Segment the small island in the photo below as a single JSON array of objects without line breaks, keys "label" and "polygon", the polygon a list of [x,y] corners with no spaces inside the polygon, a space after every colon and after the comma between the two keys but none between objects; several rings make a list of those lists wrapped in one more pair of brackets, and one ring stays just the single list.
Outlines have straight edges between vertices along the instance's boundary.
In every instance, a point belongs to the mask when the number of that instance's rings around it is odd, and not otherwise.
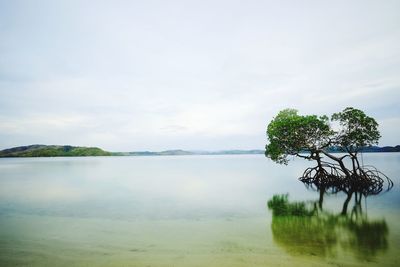
[{"label": "small island", "polygon": [[103,150],[97,147],[85,147],[65,145],[62,146],[58,145],[31,145],[27,146],[23,146],[2,150],[0,152],[0,157],[65,157],[88,156],[109,156],[113,154]]},{"label": "small island", "polygon": [[[256,149],[250,150],[220,150],[216,151],[194,150],[196,151],[188,150],[168,150],[156,152],[157,151],[143,151],[121,152],[109,152],[97,147],[72,146],[70,145],[51,145],[36,144],[32,145],[22,146],[0,150],[0,158],[11,157],[74,157],[97,156],[179,156],[202,155],[249,155],[264,154],[266,150],[260,150]],[[363,147],[360,152],[368,153],[389,152],[400,152],[400,145],[394,146],[386,146],[382,147],[376,146]],[[339,147],[331,147],[327,149],[330,153],[341,153],[344,151]]]}]

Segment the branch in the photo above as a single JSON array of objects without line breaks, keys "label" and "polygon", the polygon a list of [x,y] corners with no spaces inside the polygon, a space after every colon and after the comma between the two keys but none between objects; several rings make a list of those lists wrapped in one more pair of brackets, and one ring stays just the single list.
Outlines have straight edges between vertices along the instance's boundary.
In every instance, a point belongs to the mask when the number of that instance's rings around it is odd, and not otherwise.
[{"label": "branch", "polygon": [[344,156],[339,158],[334,156],[323,150],[321,152],[328,157],[333,160],[337,162],[340,166],[342,170],[346,175],[348,177],[350,177],[351,176],[349,171],[345,166],[343,162],[343,160],[347,155]]},{"label": "branch", "polygon": [[304,156],[298,153],[295,153],[295,156],[309,160],[314,159],[310,156]]}]

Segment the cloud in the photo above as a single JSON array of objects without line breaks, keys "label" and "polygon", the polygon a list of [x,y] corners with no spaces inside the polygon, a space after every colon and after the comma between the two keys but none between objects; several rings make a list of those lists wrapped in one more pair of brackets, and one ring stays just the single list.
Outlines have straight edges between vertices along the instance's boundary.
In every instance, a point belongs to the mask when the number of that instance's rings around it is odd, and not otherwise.
[{"label": "cloud", "polygon": [[[158,150],[179,148],[194,149],[264,148],[266,125],[279,110],[290,107],[299,109],[301,113],[331,114],[349,106],[355,106],[381,121],[399,117],[400,82],[398,75],[400,69],[398,1],[388,1],[384,4],[374,1],[336,1],[332,4],[309,0],[306,4],[293,1],[251,1],[244,4],[238,1],[221,1],[190,3],[185,1],[115,2],[100,1],[95,5],[78,1],[43,1],[39,3],[13,1],[0,3],[0,33],[3,38],[0,47],[0,147],[4,148],[21,144],[40,143],[95,145],[111,150]],[[382,144],[398,144],[396,127],[382,123]]]}]

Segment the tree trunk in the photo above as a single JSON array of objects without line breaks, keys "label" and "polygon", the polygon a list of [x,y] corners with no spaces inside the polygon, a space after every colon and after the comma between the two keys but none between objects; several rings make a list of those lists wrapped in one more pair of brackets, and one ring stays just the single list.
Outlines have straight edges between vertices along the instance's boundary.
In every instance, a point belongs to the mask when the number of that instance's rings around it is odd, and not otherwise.
[{"label": "tree trunk", "polygon": [[351,176],[348,170],[345,166],[343,162],[343,158],[339,158],[332,155],[324,151],[322,151],[322,153],[331,159],[337,162],[340,166],[343,172],[346,174],[347,178],[350,178]]},{"label": "tree trunk", "polygon": [[320,191],[319,194],[320,192],[319,199],[319,209],[322,210],[322,208],[324,197],[325,189],[323,186],[321,189],[320,187]]},{"label": "tree trunk", "polygon": [[347,213],[347,211],[348,205],[352,197],[353,191],[350,191],[348,194],[348,195],[343,205],[342,211],[341,213],[342,215],[346,215]]}]

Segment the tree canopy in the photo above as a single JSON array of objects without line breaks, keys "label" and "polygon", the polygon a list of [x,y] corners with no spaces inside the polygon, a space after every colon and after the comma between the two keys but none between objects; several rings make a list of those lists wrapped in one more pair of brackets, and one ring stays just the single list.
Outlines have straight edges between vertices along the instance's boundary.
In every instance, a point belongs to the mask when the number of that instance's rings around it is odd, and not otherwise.
[{"label": "tree canopy", "polygon": [[370,146],[378,143],[378,141],[381,136],[378,129],[378,124],[375,119],[368,116],[362,111],[351,107],[349,107],[340,112],[332,114],[331,120],[339,122],[340,127],[336,135],[335,140],[335,144],[344,148],[349,151],[357,151],[361,148],[365,146]]},{"label": "tree canopy", "polygon": [[[394,183],[385,175],[375,168],[361,164],[357,157],[357,152],[363,147],[377,144],[380,137],[377,123],[374,118],[368,116],[361,110],[350,107],[332,115],[330,121],[327,116],[307,115],[299,115],[296,109],[285,109],[279,112],[267,126],[267,135],[269,142],[266,146],[266,156],[275,162],[281,164],[287,164],[290,156],[298,157],[316,161],[318,166],[307,169],[300,179],[305,183],[325,190],[329,189],[333,192],[343,191],[348,193],[359,192],[364,195],[377,194],[383,190],[386,182],[388,191]],[[331,151],[332,146],[346,154],[334,155]],[[350,159],[345,161],[346,157]]]},{"label": "tree canopy", "polygon": [[[363,147],[377,144],[380,137],[377,123],[374,118],[368,116],[361,110],[349,107],[340,112],[334,113],[331,117],[331,121],[327,116],[307,115],[299,115],[297,110],[293,109],[285,109],[279,112],[267,126],[267,134],[269,142],[266,146],[266,156],[278,163],[288,164],[288,156],[294,156],[305,157],[309,159],[316,159],[316,154],[322,153],[326,154],[330,146],[340,147],[345,151],[353,152]],[[331,126],[331,122],[338,123],[338,129],[334,130]],[[309,156],[302,156],[306,151]]]},{"label": "tree canopy", "polygon": [[286,109],[279,112],[277,116],[271,121],[267,128],[267,135],[270,143],[266,145],[266,155],[276,162],[287,164],[288,162],[288,156],[292,155],[299,156],[301,152],[306,151],[314,152],[329,145],[330,137],[333,133],[329,125],[329,121],[327,116],[306,115],[306,116],[299,115],[297,110],[293,109]]}]

